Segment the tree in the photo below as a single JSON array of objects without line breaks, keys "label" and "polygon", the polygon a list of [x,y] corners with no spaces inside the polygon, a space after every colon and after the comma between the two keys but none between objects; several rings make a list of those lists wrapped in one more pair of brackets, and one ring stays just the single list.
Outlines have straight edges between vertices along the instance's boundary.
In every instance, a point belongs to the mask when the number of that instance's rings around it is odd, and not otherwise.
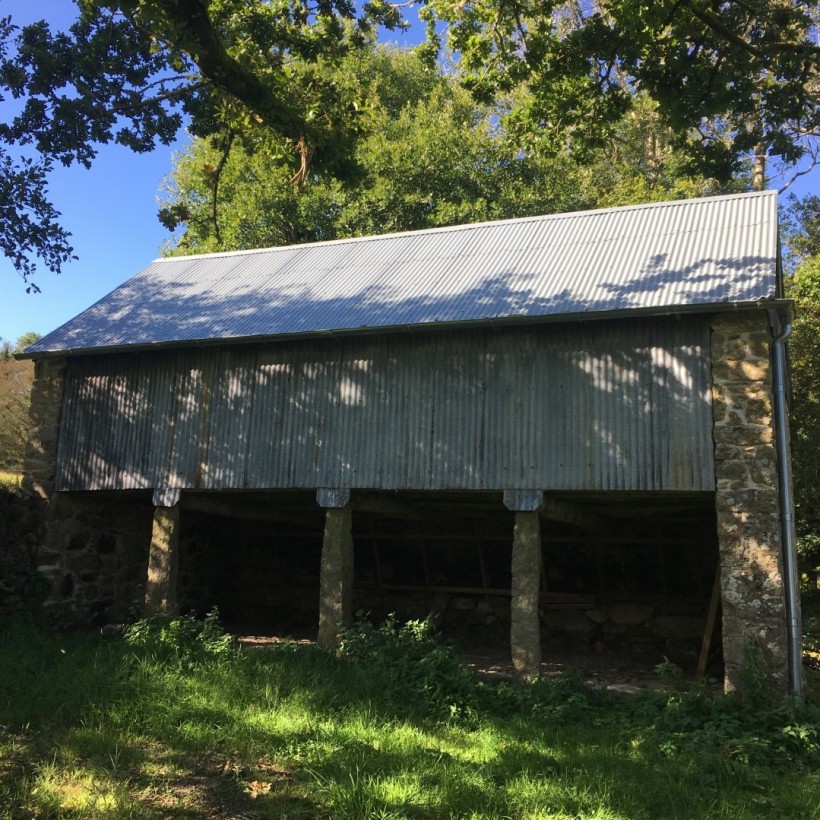
[{"label": "tree", "polygon": [[272,3],[265,0],[77,0],[78,19],[67,32],[53,31],[45,20],[17,30],[8,18],[0,21],[0,95],[17,100],[17,113],[0,126],[0,157],[5,183],[3,202],[18,206],[0,209],[0,247],[30,287],[37,255],[55,272],[72,256],[67,233],[58,225],[58,215],[47,199],[47,174],[54,163],[91,165],[99,145],[115,141],[139,152],[151,150],[157,143],[170,144],[184,122],[193,134],[233,139],[238,132],[250,146],[273,135],[282,140],[292,165],[291,179],[297,185],[303,180],[309,164],[330,169],[342,180],[355,172],[349,162],[358,132],[357,101],[326,80],[336,61],[364,46],[378,23],[392,28],[401,24],[397,11],[381,0],[366,3],[362,15],[349,0],[292,0]]},{"label": "tree", "polygon": [[[17,100],[16,114],[0,126],[0,163],[10,187],[4,202],[20,202],[21,208],[0,211],[0,247],[29,283],[38,257],[55,271],[72,255],[68,237],[47,197],[48,171],[56,162],[90,164],[100,143],[117,142],[139,152],[170,142],[185,121],[194,135],[232,146],[238,141],[249,154],[275,144],[291,170],[288,180],[298,191],[313,170],[334,175],[342,184],[353,184],[362,172],[356,161],[366,111],[356,84],[338,84],[336,68],[350,55],[368,49],[377,25],[401,26],[400,6],[381,0],[365,1],[360,14],[351,0],[78,0],[78,21],[67,31],[53,31],[44,20],[17,31],[7,19],[0,24],[0,94]],[[525,152],[537,147],[560,157],[568,150],[582,156],[609,143],[628,112],[649,99],[676,146],[699,174],[727,181],[738,169],[741,159],[759,150],[792,161],[804,151],[804,137],[818,130],[818,48],[811,39],[816,0],[730,0],[721,4],[682,0],[429,0],[421,7],[430,24],[427,63],[435,60],[440,42],[436,21],[449,24],[448,47],[461,56],[464,80],[479,102],[495,105],[505,98],[516,98],[504,126]]]},{"label": "tree", "polygon": [[582,164],[567,156],[551,157],[521,150],[498,123],[504,106],[476,104],[460,84],[458,71],[427,67],[420,53],[381,47],[348,56],[338,67],[332,81],[339,86],[356,86],[351,92],[363,101],[360,136],[353,159],[361,170],[355,185],[342,186],[331,174],[313,168],[302,190],[286,184],[291,170],[277,143],[250,152],[241,144],[228,144],[216,139],[199,139],[178,159],[160,216],[169,228],[183,226],[172,252],[204,252],[290,244],[344,237],[710,193],[716,190],[706,179],[687,177],[651,102],[638,106],[617,128],[611,140]]},{"label": "tree", "polygon": [[792,221],[788,224],[787,240],[799,264],[787,284],[788,295],[795,300],[796,319],[789,343],[792,379],[792,397],[790,411],[798,551],[802,561],[807,568],[820,568],[820,463],[817,458],[820,451],[820,217],[820,197],[809,197],[800,202],[793,202],[791,210]]},{"label": "tree", "polygon": [[433,40],[442,21],[449,26],[449,46],[461,55],[467,82],[479,99],[491,100],[524,82],[532,94],[527,106],[515,112],[513,120],[522,136],[558,152],[568,144],[580,152],[605,139],[634,103],[636,90],[656,103],[662,122],[673,130],[676,147],[685,152],[693,169],[725,181],[738,171],[745,156],[767,154],[792,163],[807,151],[806,136],[820,134],[820,48],[815,41],[817,0],[729,0],[720,3],[701,0],[573,0],[430,0],[426,13]]},{"label": "tree", "polygon": [[17,338],[14,349],[15,354],[24,352],[27,348],[35,343],[42,338],[42,335],[34,331],[28,331]]},{"label": "tree", "polygon": [[33,364],[29,361],[17,361],[12,358],[12,353],[19,353],[39,339],[40,335],[32,331],[24,334],[18,338],[13,348],[8,341],[0,339],[0,469],[22,470],[26,444],[30,430],[29,411],[30,396],[33,379]]}]

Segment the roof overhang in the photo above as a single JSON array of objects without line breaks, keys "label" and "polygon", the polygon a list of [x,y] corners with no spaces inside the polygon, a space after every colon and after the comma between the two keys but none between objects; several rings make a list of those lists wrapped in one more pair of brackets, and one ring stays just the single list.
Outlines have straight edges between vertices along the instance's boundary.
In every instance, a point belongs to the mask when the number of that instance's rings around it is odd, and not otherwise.
[{"label": "roof overhang", "polygon": [[398,334],[421,334],[495,328],[499,329],[511,327],[611,321],[639,318],[687,316],[696,314],[709,315],[747,311],[776,311],[784,323],[794,319],[794,301],[783,299],[717,303],[708,305],[690,305],[666,306],[662,308],[630,308],[617,310],[538,316],[515,316],[454,322],[428,322],[420,324],[391,325],[372,327],[319,330],[290,333],[161,342],[99,347],[69,348],[59,350],[15,353],[13,358],[23,360],[146,352],[151,351],[286,342]]}]

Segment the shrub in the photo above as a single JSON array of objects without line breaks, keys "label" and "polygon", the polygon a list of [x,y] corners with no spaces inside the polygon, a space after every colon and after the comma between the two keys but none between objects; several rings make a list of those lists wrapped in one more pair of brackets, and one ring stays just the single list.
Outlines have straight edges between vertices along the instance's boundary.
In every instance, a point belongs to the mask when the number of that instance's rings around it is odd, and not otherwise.
[{"label": "shrub", "polygon": [[648,695],[640,708],[646,710],[645,717],[655,708],[656,712],[647,736],[664,755],[685,757],[710,755],[745,765],[817,766],[820,762],[820,709],[810,705],[803,705],[790,698],[764,701],[732,695],[712,696],[703,689],[695,688],[662,698],[656,693]]},{"label": "shrub", "polygon": [[349,662],[365,666],[381,679],[399,702],[412,702],[422,710],[436,716],[459,717],[472,713],[476,705],[478,682],[470,670],[462,661],[455,646],[445,641],[438,635],[430,619],[411,620],[400,626],[392,613],[378,626],[361,616],[352,626],[343,628],[338,653],[341,658]]},{"label": "shrub", "polygon": [[218,610],[215,606],[202,620],[191,614],[175,617],[159,614],[150,615],[126,627],[124,631],[124,638],[129,645],[159,660],[174,661],[181,667],[191,667],[199,663],[232,656],[237,651],[231,635],[225,632],[220,623]]}]

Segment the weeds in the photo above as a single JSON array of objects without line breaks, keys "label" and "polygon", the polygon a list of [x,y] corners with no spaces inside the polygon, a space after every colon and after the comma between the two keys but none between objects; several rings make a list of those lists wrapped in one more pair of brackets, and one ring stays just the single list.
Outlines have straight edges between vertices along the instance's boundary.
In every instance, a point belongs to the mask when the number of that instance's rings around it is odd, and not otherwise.
[{"label": "weeds", "polygon": [[438,640],[428,622],[359,624],[346,631],[339,653],[286,644],[251,652],[238,652],[212,613],[204,623],[191,618],[151,619],[129,628],[124,636],[52,635],[19,621],[0,628],[0,817],[161,817],[238,816],[309,818],[576,818],[606,820],[665,818],[820,818],[820,770],[816,706],[716,696],[700,691],[617,696],[589,690],[571,676],[522,686],[481,684],[460,662],[452,646]]},{"label": "weeds", "polygon": [[432,716],[453,718],[466,716],[474,712],[477,703],[478,691],[477,681],[460,659],[456,646],[438,639],[431,620],[412,620],[400,625],[391,614],[381,625],[375,625],[361,617],[351,626],[343,629],[338,654],[346,662],[366,668],[382,682],[391,696],[399,702],[411,702]]},{"label": "weeds", "polygon": [[20,486],[21,486],[23,474],[19,472],[4,470],[0,469],[0,490],[12,490]]},{"label": "weeds", "polygon": [[202,662],[229,658],[237,650],[232,636],[225,632],[220,623],[218,610],[215,606],[201,621],[191,614],[174,617],[161,614],[154,614],[125,627],[124,637],[127,644],[158,660],[175,662],[181,667],[191,667]]},{"label": "weeds", "polygon": [[748,765],[766,765],[776,768],[795,768],[815,769],[820,767],[820,709],[812,705],[802,706],[788,698],[765,701],[752,701],[734,695],[713,697],[697,689],[651,700],[651,710],[647,716],[652,722],[646,738],[670,757],[698,755],[702,758],[718,758]]}]

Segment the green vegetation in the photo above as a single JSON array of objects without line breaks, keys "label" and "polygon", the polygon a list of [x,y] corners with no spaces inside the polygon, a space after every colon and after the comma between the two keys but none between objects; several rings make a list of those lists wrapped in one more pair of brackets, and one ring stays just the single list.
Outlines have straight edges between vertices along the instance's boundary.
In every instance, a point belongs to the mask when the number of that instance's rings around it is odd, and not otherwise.
[{"label": "green vegetation", "polygon": [[[171,142],[184,125],[193,134],[225,146],[239,142],[246,151],[275,151],[291,173],[271,181],[303,190],[318,172],[348,187],[371,168],[360,143],[368,138],[369,99],[357,85],[338,81],[337,69],[349,58],[370,53],[378,33],[405,29],[416,14],[427,24],[428,40],[417,50],[431,71],[444,54],[458,55],[460,81],[475,103],[498,108],[495,122],[515,139],[511,157],[522,155],[581,158],[617,139],[622,123],[648,102],[691,172],[727,182],[752,159],[757,187],[765,185],[767,157],[789,164],[815,154],[820,125],[816,0],[749,0],[718,5],[686,0],[517,0],[431,0],[417,4],[336,0],[76,0],[76,20],[64,31],[54,31],[46,19],[18,29],[10,18],[0,19],[0,96],[17,100],[0,127],[0,250],[36,291],[32,276],[39,261],[54,272],[74,257],[69,235],[48,197],[49,172],[57,163],[91,165],[101,144],[116,142],[140,153]],[[437,137],[445,136],[448,123],[442,119]],[[448,163],[434,169],[446,176]]]},{"label": "green vegetation", "polygon": [[32,362],[15,360],[11,354],[21,352],[39,339],[40,335],[34,332],[29,332],[19,337],[14,345],[0,337],[0,486],[19,485],[19,477],[15,474],[22,470],[26,444],[29,432],[29,408],[34,369]]},{"label": "green vegetation", "polygon": [[10,489],[21,485],[22,479],[22,474],[18,472],[14,471],[0,470],[0,489]]},{"label": "green vegetation", "polygon": [[453,649],[436,641],[425,624],[359,625],[348,631],[338,653],[288,643],[242,651],[221,633],[212,614],[208,622],[154,620],[136,624],[122,636],[48,634],[17,620],[0,630],[0,668],[15,672],[0,676],[0,815],[11,817],[188,817],[211,816],[374,818],[694,818],[820,818],[820,754],[817,707],[712,696],[706,691],[620,695],[589,691],[569,677],[522,686],[481,684],[460,665]]},{"label": "green vegetation", "polygon": [[266,247],[532,215],[723,193],[744,188],[740,178],[724,186],[687,172],[683,155],[671,148],[672,133],[661,124],[656,104],[640,97],[609,140],[579,162],[572,156],[549,157],[521,150],[498,120],[515,103],[477,104],[461,86],[458,69],[428,68],[418,52],[382,46],[347,57],[329,74],[335,84],[360,101],[359,134],[353,155],[359,172],[345,185],[331,172],[314,169],[303,186],[288,184],[293,174],[290,159],[275,139],[257,137],[254,142],[216,138],[194,140],[188,149],[177,156],[159,217],[170,230],[179,229],[170,250],[182,254]]},{"label": "green vegetation", "polygon": [[795,301],[795,324],[789,343],[792,384],[792,399],[790,405],[790,419],[798,551],[804,581],[816,589],[820,583],[820,498],[817,493],[820,482],[820,463],[817,458],[820,446],[820,198],[812,195],[801,202],[793,202],[786,223],[786,243],[797,269],[786,281],[787,295]]}]

